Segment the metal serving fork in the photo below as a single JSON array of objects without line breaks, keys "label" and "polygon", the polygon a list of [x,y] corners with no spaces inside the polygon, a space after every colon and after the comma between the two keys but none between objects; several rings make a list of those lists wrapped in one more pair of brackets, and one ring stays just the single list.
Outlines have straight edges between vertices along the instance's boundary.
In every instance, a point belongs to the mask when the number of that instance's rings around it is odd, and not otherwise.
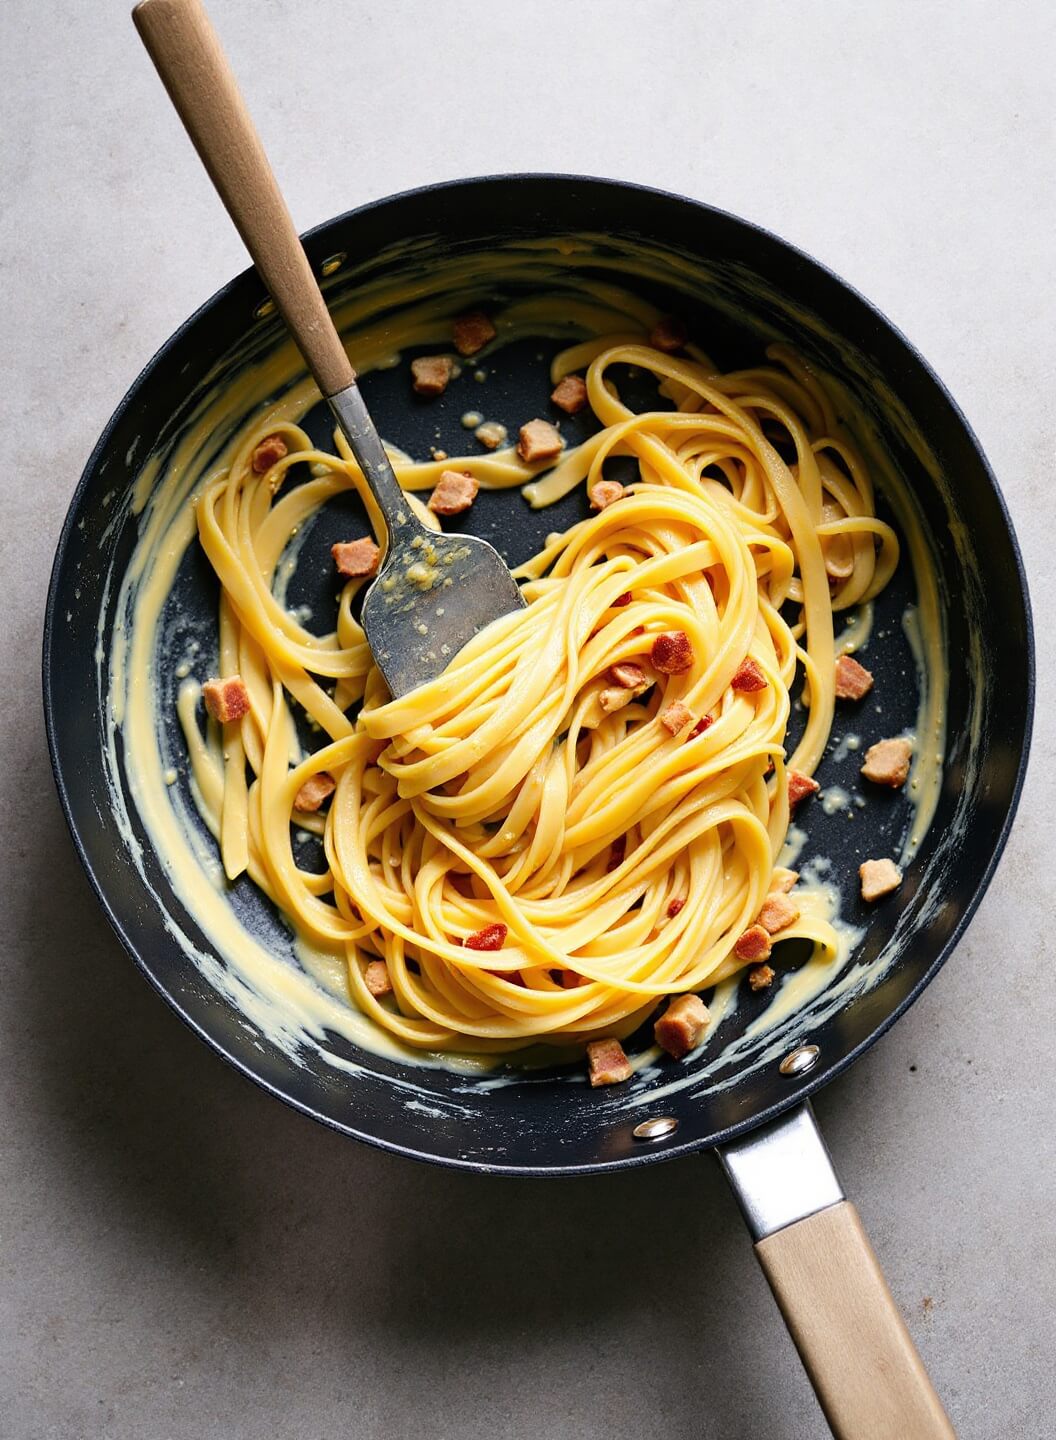
[{"label": "metal serving fork", "polygon": [[143,0],[132,12],[137,29],[225,206],[347,440],[383,516],[387,532],[383,564],[363,600],[362,625],[375,660],[394,698],[439,675],[454,655],[488,623],[525,605],[518,587],[500,554],[487,542],[468,535],[435,533],[418,519],[400,487],[361,392],[223,49],[199,0]]}]

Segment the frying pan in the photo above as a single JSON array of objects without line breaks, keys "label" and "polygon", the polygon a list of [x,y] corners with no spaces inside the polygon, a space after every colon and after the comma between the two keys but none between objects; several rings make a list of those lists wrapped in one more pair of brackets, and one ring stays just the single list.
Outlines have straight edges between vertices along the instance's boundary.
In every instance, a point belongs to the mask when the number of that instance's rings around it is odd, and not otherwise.
[{"label": "frying pan", "polygon": [[[333,309],[369,276],[397,275],[411,253],[418,267],[574,233],[589,233],[669,259],[639,290],[681,316],[725,367],[758,360],[768,338],[781,335],[840,380],[884,435],[891,461],[913,495],[939,578],[948,669],[946,763],[935,817],[894,898],[867,914],[857,896],[856,865],[869,854],[895,854],[909,817],[901,796],[879,798],[849,818],[814,804],[806,822],[812,853],[839,857],[829,876],[860,933],[852,961],[858,979],[776,1027],[766,1045],[745,1046],[744,1036],[769,1000],[749,995],[698,1055],[681,1067],[646,1067],[629,1086],[590,1092],[578,1068],[501,1069],[486,1079],[370,1052],[333,1033],[285,1045],[239,1010],[194,957],[196,951],[224,963],[181,900],[128,803],[131,831],[116,814],[135,786],[118,745],[106,763],[109,677],[104,662],[121,616],[117,599],[138,535],[131,486],[147,455],[171,454],[198,395],[288,342],[255,271],[244,271],[193,315],[146,366],[107,425],[82,475],[59,541],[47,606],[43,664],[45,718],[56,782],[77,851],[106,914],[136,964],[189,1025],[231,1063],[277,1097],[341,1132],[409,1157],[491,1173],[543,1176],[610,1170],[716,1148],[742,1206],[761,1261],[837,1436],[926,1437],[952,1434],[814,1124],[807,1097],[846,1068],[905,1011],[946,961],[984,892],[1008,833],[1024,774],[1033,706],[1033,643],[1027,590],[1014,534],[993,475],[963,415],[912,345],[858,294],[814,260],[752,224],[678,196],[597,178],[515,174],[432,185],[345,213],[304,236],[304,249]],[[548,338],[505,350],[488,379],[425,408],[410,401],[405,366],[364,376],[364,393],[383,433],[416,455],[438,442],[454,453],[467,442],[458,420],[467,403],[512,426],[545,409],[545,363],[559,345]],[[874,739],[912,724],[916,708],[912,658],[899,620],[915,589],[905,562],[877,604],[869,657],[877,688],[854,722]],[[515,491],[482,494],[465,527],[497,543],[515,564],[584,512],[579,494],[534,513]],[[217,589],[194,545],[182,564],[171,603],[201,641],[201,674],[209,673]],[[284,955],[289,941],[267,903],[240,884],[230,898],[243,924]],[[164,742],[178,747],[171,679],[158,667],[158,709]],[[824,762],[824,779],[854,787],[859,759],[834,747]],[[326,591],[302,562],[305,591],[290,602],[320,600]],[[327,445],[329,422],[320,405],[304,424]],[[516,285],[491,277],[489,297],[501,302]]]}]

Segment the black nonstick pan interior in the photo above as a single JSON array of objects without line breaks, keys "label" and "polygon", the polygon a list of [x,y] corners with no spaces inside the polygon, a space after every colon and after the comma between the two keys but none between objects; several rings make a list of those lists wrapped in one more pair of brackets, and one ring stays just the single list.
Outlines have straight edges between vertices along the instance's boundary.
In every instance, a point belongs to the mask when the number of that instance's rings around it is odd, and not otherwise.
[{"label": "black nonstick pan interior", "polygon": [[[993,477],[963,417],[910,344],[856,294],[806,256],[743,222],[680,198],[607,181],[527,175],[470,181],[418,191],[350,213],[317,229],[304,242],[315,273],[329,272],[325,293],[334,305],[351,292],[364,262],[377,274],[387,251],[422,236],[435,256],[488,249],[509,239],[587,232],[647,241],[679,258],[668,284],[627,284],[687,319],[693,332],[726,369],[760,361],[767,338],[779,334],[843,380],[885,434],[891,458],[916,498],[934,553],[944,607],[949,678],[945,776],[936,817],[897,897],[869,912],[857,896],[857,865],[869,855],[895,854],[909,815],[905,796],[871,795],[866,805],[828,814],[816,802],[803,814],[809,853],[831,857],[845,917],[864,931],[854,961],[883,968],[878,983],[783,1033],[773,1053],[743,1073],[720,1057],[732,1033],[721,1028],[690,1066],[709,1073],[696,1084],[670,1090],[685,1067],[649,1069],[620,1090],[591,1092],[577,1069],[500,1070],[482,1083],[464,1074],[377,1057],[336,1036],[295,1051],[273,1044],[221,996],[171,935],[174,924],[205,952],[211,947],[175,897],[159,858],[144,846],[141,874],[114,820],[101,759],[106,673],[94,656],[108,648],[119,581],[134,547],[138,522],[128,503],[130,485],[151,448],[172,443],[188,396],[222,358],[287,342],[254,271],[246,272],[212,299],[165,346],[130,389],[88,463],[60,541],[49,600],[44,656],[45,705],[57,781],[77,847],[115,929],[141,968],[191,1025],[241,1069],[287,1101],[351,1135],[423,1158],[487,1169],[548,1173],[638,1163],[721,1141],[790,1105],[837,1073],[902,1012],[945,960],[987,883],[1011,820],[1025,763],[1033,700],[1032,640],[1026,591],[1015,541]],[[405,365],[364,376],[363,391],[382,433],[416,456],[475,448],[460,419],[471,408],[511,427],[547,410],[547,361],[560,343],[543,338],[507,347],[482,382],[467,368],[444,397],[426,406],[412,399]],[[907,559],[877,604],[868,661],[877,678],[875,691],[854,714],[853,728],[870,741],[914,725],[918,699],[913,658],[901,622],[915,592]],[[514,565],[586,512],[580,492],[545,511],[532,511],[516,490],[481,494],[464,527],[494,542]],[[172,602],[189,639],[199,639],[201,679],[210,672],[217,588],[207,565],[195,546],[185,556]],[[288,599],[323,614],[334,602],[328,544],[346,529],[353,502],[308,539]],[[248,927],[283,954],[290,945],[281,921],[247,881],[237,884],[230,899]],[[854,752],[824,760],[822,782],[861,793]],[[781,1074],[779,1060],[800,1039],[818,1046],[817,1064],[798,1078]],[[662,1114],[680,1122],[668,1138],[643,1146],[631,1133],[644,1118]],[[317,442],[329,449],[332,420],[319,405],[306,423]],[[161,713],[174,716],[176,676],[160,666]],[[740,1030],[769,999],[747,998],[730,1023]],[[167,741],[176,757],[182,746],[175,720]],[[838,712],[832,749],[851,722]],[[590,421],[566,422],[569,438]]]}]

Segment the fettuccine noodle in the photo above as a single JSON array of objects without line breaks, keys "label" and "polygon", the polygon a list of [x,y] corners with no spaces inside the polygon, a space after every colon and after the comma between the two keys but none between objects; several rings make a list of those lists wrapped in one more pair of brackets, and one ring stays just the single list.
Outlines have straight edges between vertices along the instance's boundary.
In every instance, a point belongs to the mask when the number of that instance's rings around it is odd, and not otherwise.
[{"label": "fettuccine noodle", "polygon": [[[247,871],[310,944],[346,955],[350,998],[384,1029],[414,1048],[493,1051],[630,1034],[666,996],[707,989],[745,965],[732,948],[762,906],[789,823],[788,772],[813,773],[829,736],[834,706],[833,612],[867,603],[888,581],[899,559],[895,533],[876,517],[868,471],[836,415],[825,384],[788,348],[770,347],[767,366],[724,375],[695,347],[676,359],[625,335],[589,340],[557,356],[551,378],[584,369],[590,406],[602,429],[539,479],[510,451],[418,465],[394,456],[405,490],[429,488],[445,467],[471,471],[483,486],[523,485],[536,506],[599,480],[609,457],[633,456],[640,476],[620,499],[559,535],[517,572],[529,605],[479,633],[439,678],[391,701],[352,610],[360,580],[345,585],[333,633],[319,637],[302,626],[272,592],[277,567],[290,540],[338,492],[354,488],[376,520],[370,495],[341,437],[336,455],[317,449],[297,424],[257,425],[245,431],[232,464],[209,478],[196,503],[200,541],[221,583],[220,674],[245,680],[252,710],[223,733],[223,767],[209,766],[191,689],[180,704],[205,813],[216,828],[228,876]],[[670,408],[634,414],[620,398],[614,366],[652,371]],[[657,672],[650,659],[656,635],[682,631],[691,643],[692,665],[678,674]],[[650,686],[611,712],[600,699],[620,662],[641,666]],[[321,771],[338,782],[326,814],[294,812],[299,788]],[[781,938],[805,938],[834,955],[835,933],[807,904]],[[785,757],[790,695],[800,666],[809,714],[794,755]],[[293,835],[298,828],[321,834],[327,867],[319,874],[297,866]],[[250,465],[255,446],[278,430],[290,453],[264,476]],[[303,759],[296,740],[295,706],[319,728],[324,743]],[[366,985],[366,965],[384,960],[394,993],[379,1000]],[[766,682],[751,692],[730,685],[748,657]],[[476,949],[463,943],[495,926],[506,929],[499,949]],[[284,487],[286,471],[308,464],[310,479]],[[678,705],[690,714],[675,734],[665,722]]]}]

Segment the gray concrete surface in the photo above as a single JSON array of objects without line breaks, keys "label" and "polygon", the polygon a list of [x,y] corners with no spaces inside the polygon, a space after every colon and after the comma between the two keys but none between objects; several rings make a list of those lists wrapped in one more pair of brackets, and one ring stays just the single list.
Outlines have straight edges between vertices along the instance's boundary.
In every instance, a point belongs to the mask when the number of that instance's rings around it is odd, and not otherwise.
[{"label": "gray concrete surface", "polygon": [[[421,1169],[344,1141],[269,1100],[204,1049],[149,990],[117,947],[77,868],[51,788],[36,681],[46,574],[67,500],[94,439],[131,378],[177,323],[245,261],[116,0],[5,0],[0,15],[2,55],[3,523],[0,527],[3,873],[0,1434],[13,1440],[392,1437],[714,1437],[718,1440],[813,1440],[826,1432],[717,1170],[708,1159],[551,1187]],[[528,167],[611,174],[693,193],[780,231],[850,278],[913,337],[953,388],[991,456],[1020,529],[1041,629],[1039,721],[1027,795],[1001,871],[956,958],[896,1030],[817,1105],[844,1179],[859,1204],[927,1363],[963,1437],[1041,1437],[1053,1434],[1052,931],[1046,877],[1054,844],[1052,611],[1054,374],[1053,9],[1047,4],[599,3],[214,0],[213,10],[302,227],[367,198],[444,176]]]}]

